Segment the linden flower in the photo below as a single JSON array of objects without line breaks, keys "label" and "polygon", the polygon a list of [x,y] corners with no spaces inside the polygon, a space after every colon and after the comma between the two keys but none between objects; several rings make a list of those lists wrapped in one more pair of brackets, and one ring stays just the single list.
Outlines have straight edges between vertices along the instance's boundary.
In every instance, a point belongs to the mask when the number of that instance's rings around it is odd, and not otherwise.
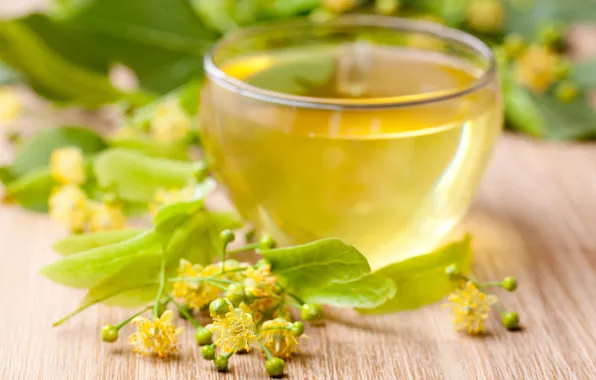
[{"label": "linden flower", "polygon": [[54,189],[48,201],[49,207],[49,217],[74,232],[79,232],[84,230],[88,215],[88,202],[87,197],[81,189],[75,185],[65,185]]},{"label": "linden flower", "polygon": [[267,296],[273,294],[277,283],[277,277],[271,274],[271,268],[269,264],[265,264],[256,269],[252,267],[247,268],[244,272],[245,277],[244,282],[244,286],[248,289],[250,289],[252,294],[258,297],[263,296]]},{"label": "linden flower", "polygon": [[336,13],[342,13],[352,8],[357,4],[356,0],[324,0],[323,3],[325,9],[331,12]]},{"label": "linden flower", "polygon": [[133,347],[133,351],[140,354],[149,356],[153,354],[161,358],[166,358],[171,354],[177,353],[177,345],[178,341],[177,337],[183,329],[175,327],[171,322],[173,318],[173,312],[167,309],[160,318],[155,318],[151,321],[144,317],[139,316],[133,319],[132,325],[136,326],[137,331],[129,337],[129,342]]},{"label": "linden flower", "polygon": [[106,203],[96,203],[91,205],[90,210],[90,218],[89,222],[92,231],[102,231],[123,229],[126,224],[126,218],[123,212],[121,205]]},{"label": "linden flower", "polygon": [[266,321],[262,326],[259,332],[259,336],[267,348],[275,357],[288,358],[294,353],[298,351],[299,339],[293,335],[290,329],[293,324],[283,319],[278,318],[278,319]]},{"label": "linden flower", "polygon": [[555,52],[545,46],[532,45],[522,53],[515,65],[515,77],[516,81],[532,91],[536,93],[544,93],[558,78],[559,58]]},{"label": "linden flower", "polygon": [[195,188],[190,186],[179,189],[174,189],[168,190],[162,189],[158,189],[154,197],[153,203],[150,204],[150,213],[154,216],[158,213],[161,208],[174,203],[187,201],[191,200],[194,194]]},{"label": "linden flower", "polygon": [[86,181],[85,165],[82,151],[77,147],[65,147],[53,150],[50,159],[50,167],[53,178],[57,181],[64,184],[72,184],[79,185]]},{"label": "linden flower", "polygon": [[448,299],[449,303],[444,305],[450,309],[453,324],[456,331],[468,330],[466,331],[472,335],[484,333],[486,331],[485,324],[491,310],[491,306],[497,302],[498,298],[494,295],[489,295],[479,290],[473,282],[467,282],[465,286],[451,294]]},{"label": "linden flower", "polygon": [[0,122],[7,123],[12,121],[18,117],[22,109],[22,105],[19,99],[13,90],[5,87],[0,89]]},{"label": "linden flower", "polygon": [[215,334],[216,339],[215,344],[222,349],[223,352],[230,353],[242,350],[250,350],[250,347],[255,347],[259,346],[259,342],[255,332],[255,324],[251,315],[238,308],[234,309],[231,305],[230,310],[223,318],[219,317],[215,317],[213,323],[205,327],[210,331]]},{"label": "linden flower", "polygon": [[[173,297],[183,302],[191,309],[199,310],[208,305],[213,301],[221,296],[222,290],[213,284],[207,281],[200,281],[184,280],[173,283]],[[229,279],[233,281],[241,280],[239,272],[222,273],[221,263],[212,264],[205,267],[197,264],[193,264],[186,260],[181,259],[178,269],[178,277],[182,277],[187,278],[191,277],[196,278],[205,278],[210,277],[218,279]],[[238,262],[233,260],[227,260],[224,264],[224,272],[236,269],[240,267]]]},{"label": "linden flower", "polygon": [[170,100],[162,103],[157,106],[150,124],[150,132],[153,138],[157,141],[166,143],[178,141],[185,137],[190,130],[191,126],[191,120],[177,101]]}]

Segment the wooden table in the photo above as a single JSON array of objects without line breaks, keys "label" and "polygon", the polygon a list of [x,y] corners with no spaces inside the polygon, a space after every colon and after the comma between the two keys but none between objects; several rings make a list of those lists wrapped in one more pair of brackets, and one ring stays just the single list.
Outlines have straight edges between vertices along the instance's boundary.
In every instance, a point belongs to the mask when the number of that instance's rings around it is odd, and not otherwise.
[{"label": "wooden table", "polygon": [[[437,305],[416,311],[380,317],[362,317],[353,312],[330,310],[325,327],[306,328],[310,339],[305,342],[302,353],[287,364],[287,379],[583,379],[595,378],[596,368],[596,145],[537,142],[518,136],[506,135],[501,140],[476,202],[462,227],[473,232],[476,259],[475,272],[480,278],[497,279],[505,275],[517,275],[521,287],[514,294],[502,294],[503,301],[510,309],[519,311],[525,330],[515,333],[506,332],[495,317],[490,322],[490,334],[480,339],[453,333],[447,313]],[[0,380],[185,379],[265,379],[262,363],[254,354],[234,357],[229,375],[217,374],[210,364],[201,360],[190,328],[183,334],[181,356],[175,360],[161,361],[133,355],[125,340],[112,345],[100,343],[98,333],[101,324],[117,322],[127,313],[102,307],[93,308],[55,330],[50,323],[76,307],[84,293],[53,284],[37,274],[38,269],[58,258],[49,247],[65,233],[43,215],[32,214],[15,208],[1,207],[0,215]],[[66,112],[60,119],[77,120],[84,118],[102,124],[97,119],[86,114]],[[24,119],[24,125],[53,124],[46,116],[41,119]],[[0,145],[0,160],[8,161],[10,154],[6,146]],[[4,1],[0,6],[14,11],[21,8],[11,1]],[[41,0],[28,0],[21,3],[40,4]]]}]

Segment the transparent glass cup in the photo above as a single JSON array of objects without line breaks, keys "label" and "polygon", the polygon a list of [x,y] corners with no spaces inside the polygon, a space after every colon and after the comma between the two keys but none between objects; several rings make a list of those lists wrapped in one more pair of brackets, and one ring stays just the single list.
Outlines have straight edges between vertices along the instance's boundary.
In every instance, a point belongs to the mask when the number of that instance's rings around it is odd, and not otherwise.
[{"label": "transparent glass cup", "polygon": [[432,250],[440,243],[464,215],[473,198],[502,127],[502,106],[498,75],[490,48],[471,35],[432,23],[377,16],[344,16],[322,25],[300,20],[245,29],[225,37],[205,57],[206,82],[201,98],[201,131],[206,154],[216,177],[224,186],[239,212],[259,229],[270,233],[281,245],[302,243],[325,237],[337,237],[357,247],[375,268]]}]

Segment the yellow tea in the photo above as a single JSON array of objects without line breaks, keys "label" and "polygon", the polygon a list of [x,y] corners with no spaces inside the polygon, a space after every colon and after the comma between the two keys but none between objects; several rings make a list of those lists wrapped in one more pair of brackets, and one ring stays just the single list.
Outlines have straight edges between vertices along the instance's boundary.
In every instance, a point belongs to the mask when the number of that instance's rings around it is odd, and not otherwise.
[{"label": "yellow tea", "polygon": [[[263,98],[253,97],[210,81],[202,95],[201,124],[206,151],[216,175],[224,185],[240,213],[258,227],[269,232],[282,244],[306,242],[325,237],[337,237],[357,247],[375,268],[433,249],[462,217],[471,201],[501,128],[502,120],[498,84],[488,85],[462,95],[461,90],[473,85],[483,73],[463,61],[442,53],[356,42],[314,52],[313,48],[282,49],[273,53],[250,55],[229,61],[220,68],[228,75],[262,90]],[[269,101],[267,97],[275,93],[279,101]]]}]

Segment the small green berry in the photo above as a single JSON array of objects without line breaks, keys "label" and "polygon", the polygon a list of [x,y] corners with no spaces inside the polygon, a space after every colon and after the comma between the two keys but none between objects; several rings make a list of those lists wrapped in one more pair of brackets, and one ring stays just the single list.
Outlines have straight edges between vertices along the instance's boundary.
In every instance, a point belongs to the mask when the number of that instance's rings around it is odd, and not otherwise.
[{"label": "small green berry", "polygon": [[285,367],[285,363],[283,359],[275,357],[271,359],[270,359],[265,362],[265,366],[267,374],[270,376],[274,377],[281,376],[283,373]]},{"label": "small green berry", "polygon": [[519,317],[518,313],[512,312],[507,312],[503,315],[502,320],[502,324],[509,330],[515,330],[519,329]]},{"label": "small green berry", "polygon": [[232,232],[234,231],[228,230],[227,229],[222,231],[221,230],[220,236],[224,244],[228,244],[234,241],[235,239],[235,234]]},{"label": "small green berry", "polygon": [[515,291],[517,288],[517,282],[515,277],[511,276],[508,276],[503,279],[502,285],[504,289],[510,292]]},{"label": "small green berry", "polygon": [[446,274],[452,279],[456,277],[461,275],[461,272],[457,264],[451,264],[445,268],[445,274]]},{"label": "small green berry", "polygon": [[246,290],[243,302],[247,305],[251,305],[254,302],[256,297],[255,297],[254,293],[251,292]]},{"label": "small green berry", "polygon": [[232,306],[231,302],[224,298],[219,298],[213,301],[212,301],[209,307],[211,317],[224,317],[230,310]]},{"label": "small green berry", "polygon": [[308,303],[303,305],[302,304],[300,315],[301,313],[301,318],[306,321],[316,321],[322,318],[323,314],[323,310],[321,306],[317,304],[312,303]]},{"label": "small green berry", "polygon": [[291,332],[293,336],[298,337],[302,336],[304,332],[304,325],[302,322],[298,321],[296,323],[295,321],[291,327]]},{"label": "small green berry", "polygon": [[213,360],[215,356],[215,352],[214,348],[210,345],[204,345],[206,346],[202,346],[200,350],[200,355],[206,360]]},{"label": "small green berry", "polygon": [[525,48],[525,43],[523,38],[520,34],[516,33],[511,33],[506,36],[504,40],[504,44],[503,45],[507,53],[508,57],[512,58],[516,58],[522,53]]},{"label": "small green berry", "polygon": [[399,0],[376,0],[375,3],[375,8],[376,12],[382,15],[391,15],[395,13],[396,13],[400,6],[401,1]]},{"label": "small green berry", "polygon": [[211,344],[212,340],[212,333],[204,327],[200,326],[196,328],[195,337],[196,343],[203,346],[206,345]]},{"label": "small green berry", "polygon": [[239,284],[230,284],[225,293],[225,297],[231,302],[233,306],[237,307],[240,303],[244,301],[245,295],[245,291],[244,286],[243,286]]},{"label": "small green berry", "polygon": [[256,241],[257,235],[256,231],[254,230],[250,230],[245,233],[245,241],[248,243],[252,243]]},{"label": "small green berry", "polygon": [[226,372],[228,369],[228,359],[226,356],[220,355],[214,358],[214,364],[216,368],[219,372]]},{"label": "small green berry", "polygon": [[270,249],[275,248],[276,244],[272,237],[269,235],[263,235],[259,240],[260,249]]},{"label": "small green berry", "polygon": [[114,326],[110,324],[106,324],[108,325],[103,326],[101,332],[101,337],[102,341],[109,343],[111,343],[115,342],[118,338],[118,329]]}]

